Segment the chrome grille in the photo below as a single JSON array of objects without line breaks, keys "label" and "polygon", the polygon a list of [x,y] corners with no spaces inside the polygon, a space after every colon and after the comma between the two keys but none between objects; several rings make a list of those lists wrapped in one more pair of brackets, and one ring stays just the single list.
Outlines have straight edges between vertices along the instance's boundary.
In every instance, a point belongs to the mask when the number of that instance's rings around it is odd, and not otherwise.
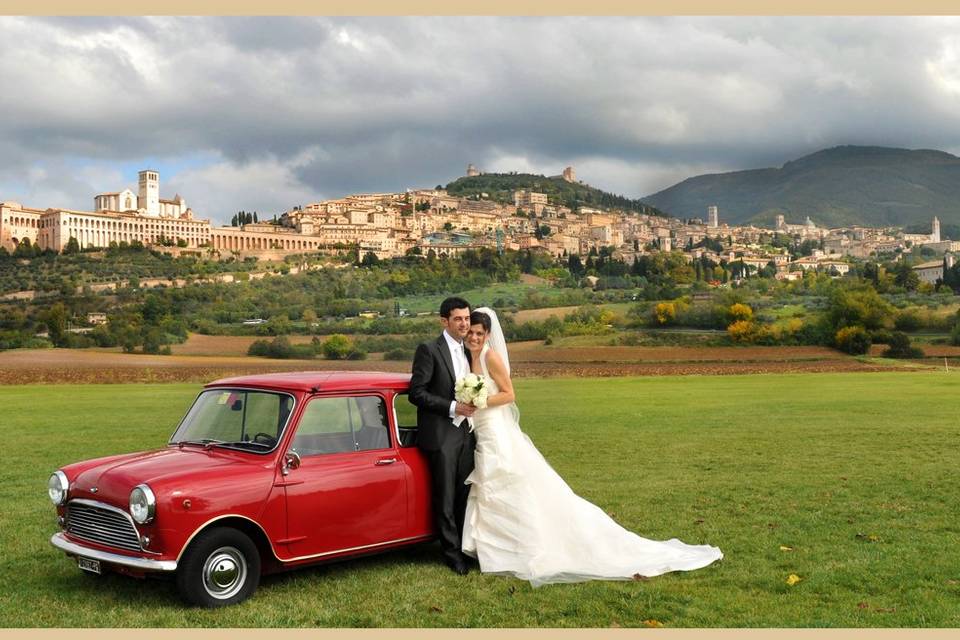
[{"label": "chrome grille", "polygon": [[129,515],[120,510],[105,504],[84,500],[73,500],[67,504],[66,531],[72,536],[108,546],[134,551],[141,551],[138,534]]}]

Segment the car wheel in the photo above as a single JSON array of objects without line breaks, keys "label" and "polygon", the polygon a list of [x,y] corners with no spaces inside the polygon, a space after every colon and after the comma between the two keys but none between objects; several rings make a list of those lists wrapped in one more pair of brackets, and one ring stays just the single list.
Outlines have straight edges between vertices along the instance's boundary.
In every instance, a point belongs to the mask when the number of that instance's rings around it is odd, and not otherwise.
[{"label": "car wheel", "polygon": [[177,587],[182,597],[190,603],[205,607],[218,607],[236,604],[250,597],[256,589],[260,579],[260,558],[256,547],[247,535],[235,529],[222,527],[203,532],[192,542],[183,556],[177,570]]}]

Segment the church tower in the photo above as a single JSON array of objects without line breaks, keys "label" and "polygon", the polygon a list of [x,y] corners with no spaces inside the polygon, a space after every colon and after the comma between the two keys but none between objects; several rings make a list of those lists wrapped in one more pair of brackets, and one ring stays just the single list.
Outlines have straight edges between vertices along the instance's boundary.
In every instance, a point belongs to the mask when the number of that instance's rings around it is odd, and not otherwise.
[{"label": "church tower", "polygon": [[146,215],[155,216],[159,216],[160,212],[159,193],[159,175],[157,171],[148,169],[139,172],[139,187],[138,200],[139,208],[143,209]]},{"label": "church tower", "polygon": [[930,238],[930,243],[937,243],[941,242],[940,225],[940,221],[935,215],[932,222],[932,232]]}]

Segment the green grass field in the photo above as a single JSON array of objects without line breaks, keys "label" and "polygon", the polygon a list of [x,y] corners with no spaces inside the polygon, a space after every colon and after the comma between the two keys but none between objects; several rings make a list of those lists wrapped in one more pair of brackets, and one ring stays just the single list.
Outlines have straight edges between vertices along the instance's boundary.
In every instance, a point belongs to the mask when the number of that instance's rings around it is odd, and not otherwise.
[{"label": "green grass field", "polygon": [[[183,607],[171,582],[109,576],[100,581],[81,574],[70,560],[47,543],[58,527],[44,488],[48,474],[62,464],[95,456],[162,446],[199,388],[194,385],[136,385],[0,387],[7,447],[0,483],[0,616],[5,626],[500,627],[575,627],[642,626],[650,619],[666,627],[960,627],[960,566],[958,562],[960,491],[953,474],[960,465],[957,373],[902,372],[892,373],[593,379],[517,380],[524,429],[576,492],[607,510],[622,524],[646,537],[719,545],[725,560],[697,571],[638,581],[546,586],[535,590],[519,580],[479,574],[458,577],[442,565],[433,545],[268,577],[251,600],[223,611]],[[802,579],[789,587],[791,573]]]}]

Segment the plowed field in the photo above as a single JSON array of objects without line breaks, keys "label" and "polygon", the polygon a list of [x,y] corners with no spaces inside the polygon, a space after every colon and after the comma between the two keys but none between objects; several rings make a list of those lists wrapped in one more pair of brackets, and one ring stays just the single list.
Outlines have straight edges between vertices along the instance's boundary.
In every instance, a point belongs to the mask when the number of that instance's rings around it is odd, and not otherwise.
[{"label": "plowed field", "polygon": [[[818,347],[547,347],[538,342],[511,344],[512,371],[516,377],[546,377],[563,376],[586,377],[688,375],[726,375],[750,373],[830,372],[910,370],[898,363],[862,361],[832,350]],[[218,353],[222,355],[185,355],[157,356],[121,353],[115,350],[71,350],[63,349],[0,351],[0,384],[174,382],[205,382],[223,377],[275,371],[315,370],[363,370],[410,371],[409,362],[383,361],[378,353],[363,361],[293,360],[275,360],[228,354],[239,350],[240,342],[251,339],[215,337],[194,347],[195,352]],[[960,348],[938,346],[932,356],[958,358]],[[936,360],[923,364],[913,364],[911,368],[934,365]],[[229,348],[227,342],[238,342]]]}]

